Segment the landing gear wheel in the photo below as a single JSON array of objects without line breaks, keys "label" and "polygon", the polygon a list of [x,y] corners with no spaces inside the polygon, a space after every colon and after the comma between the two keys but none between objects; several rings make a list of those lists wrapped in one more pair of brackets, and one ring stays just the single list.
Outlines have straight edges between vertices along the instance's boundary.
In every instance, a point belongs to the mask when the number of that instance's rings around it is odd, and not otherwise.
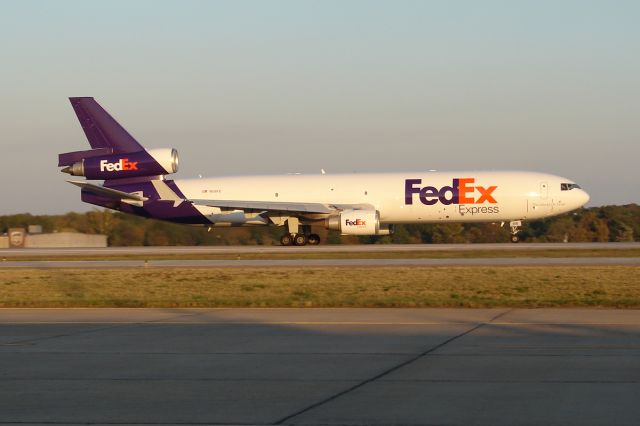
[{"label": "landing gear wheel", "polygon": [[293,244],[293,240],[294,240],[292,235],[287,233],[281,236],[280,241],[281,245],[285,246],[289,246]]},{"label": "landing gear wheel", "polygon": [[522,221],[520,220],[514,220],[509,223],[511,230],[511,235],[510,239],[512,243],[516,243],[520,241],[519,240],[518,234],[522,225]]},{"label": "landing gear wheel", "polygon": [[294,236],[293,241],[294,245],[298,246],[302,246],[306,245],[308,240],[307,239],[306,235],[299,233]]},{"label": "landing gear wheel", "polygon": [[311,245],[319,245],[320,243],[320,236],[317,234],[310,234],[308,237],[308,244]]}]

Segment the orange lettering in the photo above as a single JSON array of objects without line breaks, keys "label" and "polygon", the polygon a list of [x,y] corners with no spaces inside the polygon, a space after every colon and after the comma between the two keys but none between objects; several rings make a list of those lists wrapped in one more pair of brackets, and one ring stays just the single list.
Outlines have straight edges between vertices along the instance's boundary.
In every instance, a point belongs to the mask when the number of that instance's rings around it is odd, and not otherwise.
[{"label": "orange lettering", "polygon": [[492,195],[493,191],[498,187],[496,186],[491,186],[487,188],[481,187],[482,186],[477,186],[476,188],[481,194],[480,198],[475,203],[480,204],[486,201],[486,202],[493,203],[497,203],[497,202],[493,197]]},{"label": "orange lettering", "polygon": [[129,162],[128,158],[126,158],[121,160],[122,162],[122,169],[125,170],[138,170],[137,166],[138,162]]},{"label": "orange lettering", "polygon": [[474,189],[475,188],[466,186],[466,184],[474,183],[475,179],[473,178],[461,178],[457,181],[459,181],[458,192],[459,190],[459,204],[473,204],[475,198],[466,196],[467,193],[473,193]]}]

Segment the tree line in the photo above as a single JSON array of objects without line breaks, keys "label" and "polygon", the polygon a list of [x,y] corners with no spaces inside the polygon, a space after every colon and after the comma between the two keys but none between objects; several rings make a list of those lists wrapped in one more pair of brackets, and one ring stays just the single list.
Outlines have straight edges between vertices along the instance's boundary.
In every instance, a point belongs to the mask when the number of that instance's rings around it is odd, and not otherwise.
[{"label": "tree line", "polygon": [[[205,226],[195,226],[181,225],[114,212],[110,210],[94,210],[86,213],[69,213],[61,215],[42,215],[20,214],[0,216],[0,231],[7,233],[9,228],[40,224],[46,233],[66,231],[108,235],[109,246],[139,246],[192,245],[276,245],[285,228],[279,227],[215,228],[209,232]],[[520,236],[522,241],[535,242],[609,242],[640,241],[640,206],[635,204],[585,208],[563,215],[541,220],[524,222]],[[343,236],[336,232],[316,228],[324,243],[335,244],[378,243],[492,243],[509,241],[510,230],[508,224],[488,223],[484,224],[447,224],[397,225],[395,235],[382,237],[374,236]]]}]

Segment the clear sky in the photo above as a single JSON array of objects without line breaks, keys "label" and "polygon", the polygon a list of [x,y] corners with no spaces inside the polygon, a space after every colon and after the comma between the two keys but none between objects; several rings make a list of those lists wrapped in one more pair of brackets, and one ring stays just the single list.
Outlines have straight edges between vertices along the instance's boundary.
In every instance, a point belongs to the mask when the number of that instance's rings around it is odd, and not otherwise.
[{"label": "clear sky", "polygon": [[640,203],[640,1],[301,1],[152,1],[0,1],[0,147],[2,151],[0,214],[27,212],[38,214],[89,210],[79,199],[79,189],[68,184],[57,167],[57,153],[89,148],[67,98],[71,96],[93,96],[146,147],[177,147],[181,157],[180,177],[250,174],[341,172],[494,169],[544,171],[572,178],[593,195],[589,205]]}]

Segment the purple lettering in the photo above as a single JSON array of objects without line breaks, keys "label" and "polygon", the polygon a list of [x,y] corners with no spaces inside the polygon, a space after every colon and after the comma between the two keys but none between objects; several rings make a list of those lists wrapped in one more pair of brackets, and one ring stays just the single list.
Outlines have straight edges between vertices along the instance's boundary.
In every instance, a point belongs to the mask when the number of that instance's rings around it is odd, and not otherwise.
[{"label": "purple lettering", "polygon": [[420,185],[422,181],[421,179],[405,179],[405,205],[409,205],[413,204],[413,194],[422,192],[419,187],[414,187],[414,185]]},{"label": "purple lettering", "polygon": [[[439,194],[439,200],[442,204],[447,205],[454,204],[458,204],[459,194],[458,185],[459,179],[453,179],[453,186],[445,186],[440,189]],[[451,198],[447,198],[446,196],[449,191],[452,195]]]},{"label": "purple lettering", "polygon": [[435,187],[431,186],[426,186],[420,190],[419,195],[420,200],[423,204],[428,205],[433,205],[437,203],[438,199],[438,191]]}]

